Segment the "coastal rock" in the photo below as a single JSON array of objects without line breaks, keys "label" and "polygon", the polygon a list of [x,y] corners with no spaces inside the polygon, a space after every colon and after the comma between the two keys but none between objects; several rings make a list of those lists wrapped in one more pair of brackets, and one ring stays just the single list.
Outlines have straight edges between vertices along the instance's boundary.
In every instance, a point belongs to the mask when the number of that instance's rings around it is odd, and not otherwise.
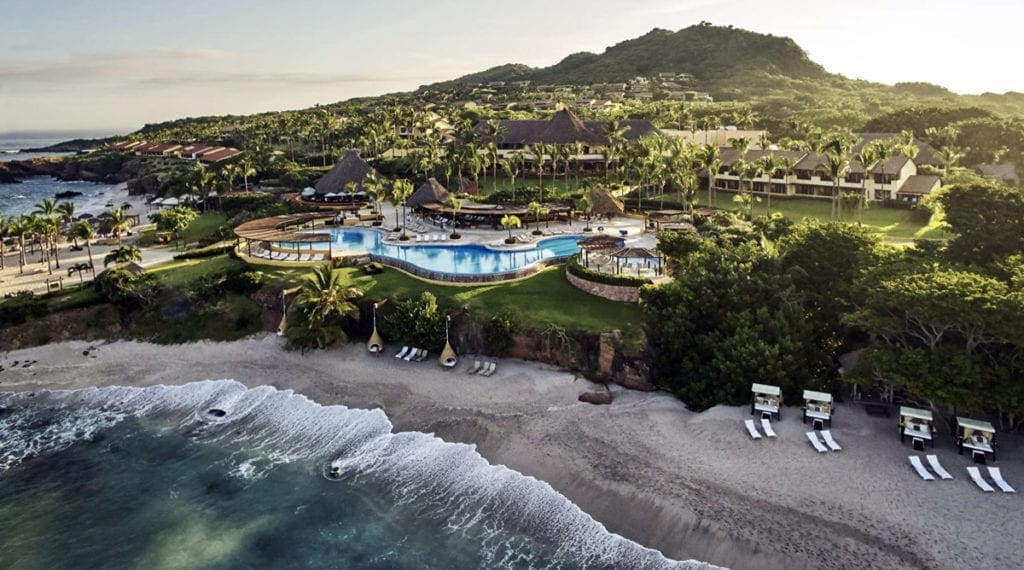
[{"label": "coastal rock", "polygon": [[595,405],[610,405],[614,399],[610,391],[604,390],[606,391],[588,392],[583,393],[578,396],[579,401]]},{"label": "coastal rock", "polygon": [[57,192],[53,197],[58,200],[62,200],[69,199],[74,197],[83,195],[83,192],[73,191],[67,191]]},{"label": "coastal rock", "polygon": [[651,382],[649,365],[645,362],[641,361],[624,362],[622,368],[613,378],[615,383],[626,388],[642,391],[654,391],[658,388]]}]

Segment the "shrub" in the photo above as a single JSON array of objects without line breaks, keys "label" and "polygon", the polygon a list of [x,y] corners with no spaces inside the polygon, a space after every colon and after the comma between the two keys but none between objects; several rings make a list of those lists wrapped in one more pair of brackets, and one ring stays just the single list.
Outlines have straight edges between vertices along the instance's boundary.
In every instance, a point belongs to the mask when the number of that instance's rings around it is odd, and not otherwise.
[{"label": "shrub", "polygon": [[45,301],[28,291],[22,291],[0,303],[0,325],[5,326],[17,325],[46,315],[48,311]]},{"label": "shrub", "polygon": [[503,355],[512,344],[521,327],[520,323],[512,313],[502,312],[489,317],[484,324],[483,330],[483,334],[486,345],[491,354],[498,356]]},{"label": "shrub", "polygon": [[174,260],[181,260],[205,258],[226,254],[234,250],[235,246],[233,243],[220,245],[209,246],[181,253],[174,256]]},{"label": "shrub", "polygon": [[426,290],[418,299],[404,299],[397,302],[391,312],[385,316],[385,321],[392,337],[398,339],[403,343],[436,350],[440,347],[444,338],[445,322],[445,316],[438,308],[436,296]]},{"label": "shrub", "polygon": [[566,265],[567,271],[575,276],[588,281],[610,285],[638,287],[647,284],[648,280],[644,277],[621,275],[611,275],[588,269],[579,263],[579,253],[569,259]]}]

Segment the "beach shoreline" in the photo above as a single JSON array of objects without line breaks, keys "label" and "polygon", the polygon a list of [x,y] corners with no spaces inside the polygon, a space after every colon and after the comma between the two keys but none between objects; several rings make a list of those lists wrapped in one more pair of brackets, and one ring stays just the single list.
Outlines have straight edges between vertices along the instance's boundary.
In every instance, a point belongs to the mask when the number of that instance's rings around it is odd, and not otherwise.
[{"label": "beach shoreline", "polygon": [[[577,396],[595,386],[555,367],[528,362],[501,359],[497,375],[487,378],[439,368],[432,359],[418,364],[369,355],[360,344],[302,354],[284,350],[274,335],[233,342],[162,346],[132,342],[94,343],[74,342],[14,351],[0,357],[0,392],[116,385],[143,386],[231,378],[251,387],[266,384],[303,394],[319,403],[384,409],[397,431],[431,432],[447,441],[473,444],[485,459],[547,482],[610,530],[675,559],[694,559],[733,568],[896,568],[1021,567],[1024,557],[1006,537],[1024,535],[1019,499],[1013,495],[983,495],[965,476],[966,459],[957,455],[946,435],[934,450],[957,481],[927,483],[916,478],[905,457],[914,452],[898,441],[894,419],[868,417],[856,406],[840,404],[833,430],[845,451],[819,456],[808,447],[798,409],[785,409],[776,440],[751,441],[741,426],[748,407],[717,407],[697,415],[668,394],[635,392],[613,387],[616,399],[610,407],[578,403]],[[1012,484],[1024,477],[1020,437],[1002,436],[1000,466]]]}]

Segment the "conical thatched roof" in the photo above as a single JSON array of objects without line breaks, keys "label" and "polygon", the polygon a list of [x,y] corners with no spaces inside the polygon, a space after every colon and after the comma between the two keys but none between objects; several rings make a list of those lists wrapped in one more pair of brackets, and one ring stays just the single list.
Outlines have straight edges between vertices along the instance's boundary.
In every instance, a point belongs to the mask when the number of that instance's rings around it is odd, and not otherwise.
[{"label": "conical thatched roof", "polygon": [[570,144],[579,142],[596,145],[600,145],[605,143],[604,137],[600,134],[588,129],[587,125],[569,110],[563,109],[555,114],[548,122],[537,138],[547,144]]},{"label": "conical thatched roof", "polygon": [[330,193],[350,192],[345,186],[352,181],[358,185],[358,191],[365,191],[361,184],[368,173],[376,171],[360,157],[358,150],[352,148],[326,175],[317,182],[315,186],[316,194],[323,195]]},{"label": "conical thatched roof", "polygon": [[592,213],[596,215],[622,215],[625,211],[623,203],[612,195],[608,189],[603,187],[592,189],[590,193],[590,200]]},{"label": "conical thatched roof", "polygon": [[442,185],[434,178],[430,178],[427,182],[420,186],[406,201],[406,205],[411,208],[416,208],[428,204],[439,204],[444,203],[448,199],[450,195],[446,188]]},{"label": "conical thatched roof", "polygon": [[577,243],[582,248],[591,251],[600,251],[617,250],[622,248],[624,244],[623,238],[605,234],[595,234],[578,240]]}]

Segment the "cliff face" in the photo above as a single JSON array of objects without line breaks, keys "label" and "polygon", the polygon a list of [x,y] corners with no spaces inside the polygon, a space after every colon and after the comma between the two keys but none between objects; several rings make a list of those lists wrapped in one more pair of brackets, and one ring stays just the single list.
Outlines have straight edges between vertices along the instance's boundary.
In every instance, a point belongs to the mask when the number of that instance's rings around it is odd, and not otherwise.
[{"label": "cliff face", "polygon": [[36,176],[51,176],[60,180],[70,181],[75,180],[113,184],[131,181],[143,175],[141,161],[128,160],[118,155],[105,155],[92,158],[77,158],[72,159],[54,158],[44,158],[0,163],[0,183],[16,183],[26,178]]}]

